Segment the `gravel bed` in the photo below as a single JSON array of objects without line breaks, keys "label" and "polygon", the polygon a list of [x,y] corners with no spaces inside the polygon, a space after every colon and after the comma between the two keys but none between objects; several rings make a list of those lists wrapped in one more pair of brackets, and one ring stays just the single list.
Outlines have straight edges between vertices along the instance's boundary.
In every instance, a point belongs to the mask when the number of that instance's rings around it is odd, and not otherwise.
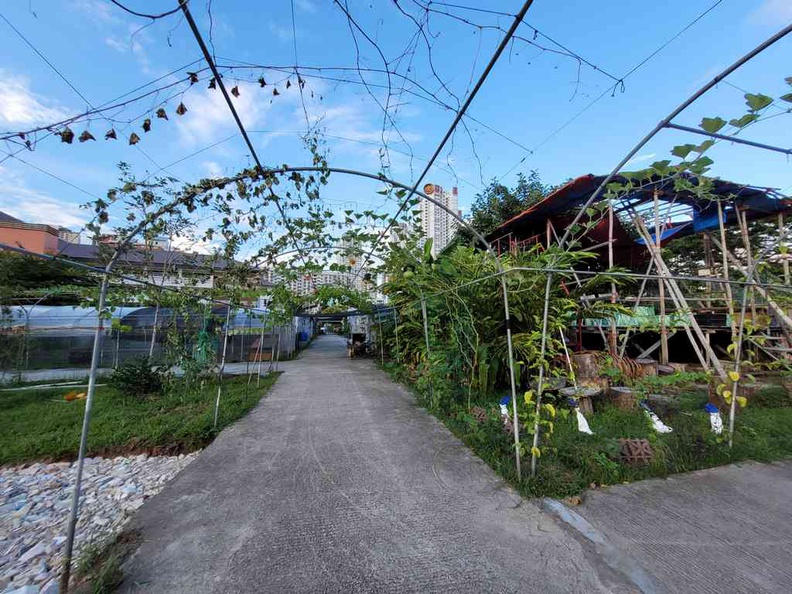
[{"label": "gravel bed", "polygon": [[[57,594],[58,573],[63,551],[77,463],[40,463],[0,468],[0,594]],[[196,452],[187,455],[152,457],[144,455],[110,458],[87,458],[84,467],[80,513],[76,536],[74,557],[76,561],[87,545],[100,543],[120,531],[134,512],[197,456]]]}]

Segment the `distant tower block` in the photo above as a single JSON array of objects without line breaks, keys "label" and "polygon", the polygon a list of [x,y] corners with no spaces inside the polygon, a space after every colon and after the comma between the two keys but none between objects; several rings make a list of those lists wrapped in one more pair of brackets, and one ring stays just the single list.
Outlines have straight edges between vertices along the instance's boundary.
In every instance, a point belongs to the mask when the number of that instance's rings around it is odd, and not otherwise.
[{"label": "distant tower block", "polygon": [[[458,227],[458,221],[446,210],[424,198],[421,201],[421,226],[424,237],[433,239],[432,254],[436,256],[448,245],[455,235]],[[453,187],[451,191],[444,190],[441,186],[429,183],[424,186],[424,193],[444,206],[453,213],[458,213],[458,192],[457,187]]]}]

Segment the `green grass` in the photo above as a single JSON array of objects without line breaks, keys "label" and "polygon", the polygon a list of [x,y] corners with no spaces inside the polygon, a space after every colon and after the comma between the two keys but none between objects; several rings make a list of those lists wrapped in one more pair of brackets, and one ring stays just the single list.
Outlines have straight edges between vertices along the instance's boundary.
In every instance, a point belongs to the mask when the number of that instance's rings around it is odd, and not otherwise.
[{"label": "green grass", "polygon": [[[792,457],[792,400],[781,387],[771,387],[760,392],[746,408],[739,410],[736,416],[734,446],[730,449],[725,441],[726,433],[720,438],[711,433],[708,416],[703,409],[707,399],[704,392],[693,391],[680,395],[673,404],[656,410],[664,422],[673,428],[674,432],[664,435],[656,434],[641,410],[628,411],[607,407],[587,417],[594,436],[579,433],[574,414],[555,418],[553,434],[542,434],[542,454],[538,462],[536,478],[525,477],[518,482],[515,468],[513,437],[503,431],[496,405],[497,397],[472,403],[492,411],[487,421],[479,424],[468,414],[463,395],[457,404],[442,410],[429,410],[480,457],[526,496],[566,497],[577,495],[594,484],[598,487],[685,472],[748,460],[767,462]],[[643,465],[628,465],[619,460],[617,439],[622,438],[648,438],[655,453],[653,462]],[[402,369],[392,366],[385,366],[393,377],[411,387],[423,406],[428,400],[416,386],[409,383]],[[523,454],[523,475],[529,473],[531,455],[529,451]],[[522,430],[521,441],[529,446],[532,436]]]},{"label": "green grass", "polygon": [[[216,381],[206,381],[203,386],[191,390],[175,387],[162,396],[144,397],[124,397],[108,387],[97,387],[88,439],[89,455],[115,455],[134,452],[165,453],[171,454],[191,451],[204,447],[225,427],[237,420],[250,410],[276,381],[278,373],[261,378],[261,387],[257,389],[254,380],[248,389],[246,376],[224,379],[218,427],[212,428],[217,386]],[[85,403],[81,401],[65,402],[62,396],[74,388],[27,390],[0,393],[0,465],[37,460],[74,460],[77,454]]]}]

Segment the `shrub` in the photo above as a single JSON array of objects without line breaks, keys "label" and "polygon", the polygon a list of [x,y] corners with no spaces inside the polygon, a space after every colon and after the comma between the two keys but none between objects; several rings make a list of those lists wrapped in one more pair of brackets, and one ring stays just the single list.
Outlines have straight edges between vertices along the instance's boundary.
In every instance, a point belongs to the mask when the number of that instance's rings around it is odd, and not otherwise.
[{"label": "shrub", "polygon": [[124,396],[139,397],[161,394],[165,385],[165,376],[163,372],[153,367],[147,358],[137,358],[125,362],[114,371],[108,380],[108,384]]}]

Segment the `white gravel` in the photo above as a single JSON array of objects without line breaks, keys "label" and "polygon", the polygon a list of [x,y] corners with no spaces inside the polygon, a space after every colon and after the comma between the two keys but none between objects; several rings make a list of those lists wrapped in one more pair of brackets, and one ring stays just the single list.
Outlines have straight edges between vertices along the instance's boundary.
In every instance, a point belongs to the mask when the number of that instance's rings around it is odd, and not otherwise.
[{"label": "white gravel", "polygon": [[[64,463],[42,463],[0,468],[0,594],[55,594],[66,531],[77,464]],[[120,531],[134,512],[148,498],[159,492],[165,484],[197,456],[196,452],[186,455],[167,457],[149,457],[145,455],[110,458],[89,458],[85,460],[80,513],[76,536],[74,559],[78,559],[86,545],[101,542]]]}]

